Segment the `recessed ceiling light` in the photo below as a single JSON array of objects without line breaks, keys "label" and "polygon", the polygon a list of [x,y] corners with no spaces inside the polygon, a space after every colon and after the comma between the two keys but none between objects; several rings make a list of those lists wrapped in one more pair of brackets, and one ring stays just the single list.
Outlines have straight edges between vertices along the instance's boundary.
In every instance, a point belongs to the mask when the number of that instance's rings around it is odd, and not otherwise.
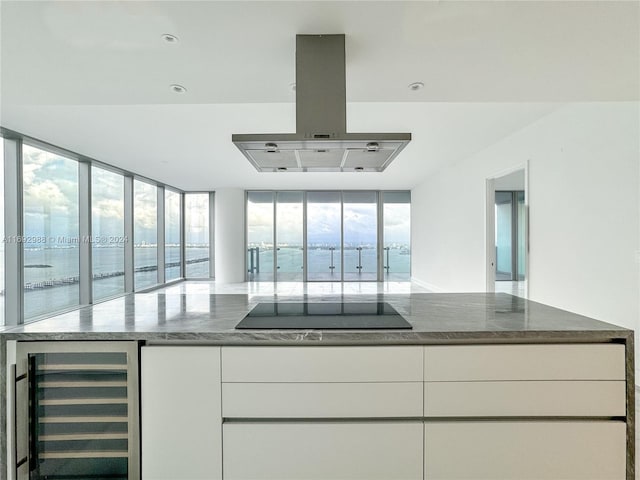
[{"label": "recessed ceiling light", "polygon": [[415,82],[410,84],[409,83],[408,88],[412,91],[417,91],[423,88],[424,87],[424,83],[422,82]]},{"label": "recessed ceiling light", "polygon": [[296,90],[296,83],[291,83],[289,86],[292,91],[295,92]]},{"label": "recessed ceiling light", "polygon": [[170,44],[174,44],[178,43],[179,40],[177,36],[170,34],[166,34],[168,33],[164,34],[161,37],[165,42]]},{"label": "recessed ceiling light", "polygon": [[169,85],[172,92],[180,94],[186,93],[187,89],[184,86],[176,84]]}]

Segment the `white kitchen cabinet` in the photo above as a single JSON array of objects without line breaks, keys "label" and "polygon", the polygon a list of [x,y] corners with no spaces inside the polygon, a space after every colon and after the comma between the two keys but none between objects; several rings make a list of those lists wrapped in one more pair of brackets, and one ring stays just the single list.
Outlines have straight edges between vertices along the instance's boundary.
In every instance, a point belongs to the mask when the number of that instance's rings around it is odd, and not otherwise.
[{"label": "white kitchen cabinet", "polygon": [[391,480],[421,480],[423,476],[423,425],[421,421],[405,422],[353,422],[342,422],[224,423],[224,480],[339,480]]},{"label": "white kitchen cabinet", "polygon": [[220,355],[220,347],[150,346],[141,348],[141,416],[142,478],[146,480],[165,479],[169,480],[184,479],[222,479],[222,437]]},{"label": "white kitchen cabinet", "polygon": [[327,347],[305,346],[301,347],[224,347],[222,353],[222,382],[267,382],[271,383],[294,382],[417,382],[423,381],[423,348],[416,346],[379,346]]},{"label": "white kitchen cabinet", "polygon": [[241,418],[334,418],[343,417],[352,418],[393,417],[423,417],[423,387],[421,382],[395,382],[375,383],[223,383],[223,416]]},{"label": "white kitchen cabinet", "polygon": [[545,345],[321,346],[212,347],[180,346],[143,346],[141,365],[142,425],[142,475],[144,479],[207,479],[286,480],[409,479],[440,480],[523,480],[626,479],[626,408],[624,346],[614,344]]},{"label": "white kitchen cabinet", "polygon": [[626,413],[626,390],[624,381],[522,381],[490,382],[477,381],[473,382],[425,382],[425,417],[443,417],[558,416],[624,417]]},{"label": "white kitchen cabinet", "polygon": [[224,474],[225,480],[240,479],[252,480],[275,479],[282,480],[395,479],[422,479],[423,473],[423,357],[422,347],[411,346],[339,347],[311,347],[223,347],[222,351]]},{"label": "white kitchen cabinet", "polygon": [[526,345],[467,345],[427,346],[424,353],[425,381],[512,381],[535,380],[625,380],[625,346],[621,344],[530,344]]},{"label": "white kitchen cabinet", "polygon": [[626,417],[625,346],[620,344],[541,344],[537,345],[470,345],[426,346],[424,355],[425,389],[425,480],[551,480],[626,479],[626,423],[615,419]]},{"label": "white kitchen cabinet", "polygon": [[612,421],[541,421],[537,422],[515,421],[492,422],[488,421],[458,422],[438,422],[428,421],[425,425],[425,480],[590,480],[625,480],[626,455],[625,450],[625,423]]}]

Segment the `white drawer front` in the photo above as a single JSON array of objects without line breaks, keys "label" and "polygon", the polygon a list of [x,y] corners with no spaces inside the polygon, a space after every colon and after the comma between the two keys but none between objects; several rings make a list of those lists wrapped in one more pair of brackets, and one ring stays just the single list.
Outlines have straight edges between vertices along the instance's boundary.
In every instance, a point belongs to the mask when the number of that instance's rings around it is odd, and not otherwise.
[{"label": "white drawer front", "polygon": [[625,380],[625,366],[624,345],[616,344],[551,344],[549,345],[490,345],[458,346],[425,346],[424,369],[426,381],[529,380]]},{"label": "white drawer front", "polygon": [[625,381],[524,381],[521,382],[425,382],[425,417],[467,416],[626,416]]},{"label": "white drawer front", "polygon": [[493,480],[624,480],[626,465],[625,438],[626,425],[622,422],[426,422],[425,427],[425,480],[452,480],[456,479]]},{"label": "white drawer front", "polygon": [[391,382],[411,382],[422,381],[423,347],[405,346],[392,347],[222,347],[222,382]]},{"label": "white drawer front", "polygon": [[228,423],[223,426],[224,444],[224,455],[223,460],[224,478],[228,480],[326,480],[330,479],[369,480],[423,480],[423,423],[400,423],[382,422],[378,423]]},{"label": "white drawer front", "polygon": [[223,383],[223,417],[258,418],[321,418],[344,417],[421,417],[423,413],[423,384],[419,382],[413,383],[402,382],[398,383]]}]

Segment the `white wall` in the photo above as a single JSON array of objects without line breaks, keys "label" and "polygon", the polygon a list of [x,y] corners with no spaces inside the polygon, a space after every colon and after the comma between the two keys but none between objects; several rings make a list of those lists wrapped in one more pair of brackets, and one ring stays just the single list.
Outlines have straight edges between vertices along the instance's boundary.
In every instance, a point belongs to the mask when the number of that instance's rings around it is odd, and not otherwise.
[{"label": "white wall", "polygon": [[494,183],[494,187],[496,191],[508,191],[523,190],[525,185],[525,170],[521,169],[503,176],[496,178]]},{"label": "white wall", "polygon": [[244,221],[245,197],[243,189],[217,189],[215,195],[215,278],[217,283],[236,283],[245,281],[245,254]]},{"label": "white wall", "polygon": [[634,329],[639,328],[640,302],[640,231],[639,104],[635,102],[568,104],[488,148],[433,175],[412,191],[412,271],[415,279],[436,291],[485,291],[485,179],[529,161],[530,247],[529,280],[529,297],[534,300]]}]

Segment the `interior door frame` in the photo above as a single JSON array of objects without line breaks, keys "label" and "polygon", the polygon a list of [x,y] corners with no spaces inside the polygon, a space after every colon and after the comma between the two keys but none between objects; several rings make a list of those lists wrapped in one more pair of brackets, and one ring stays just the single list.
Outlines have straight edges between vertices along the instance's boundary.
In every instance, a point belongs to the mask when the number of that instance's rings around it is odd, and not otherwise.
[{"label": "interior door frame", "polygon": [[495,269],[496,258],[495,247],[495,179],[508,175],[517,171],[524,170],[525,234],[525,256],[524,263],[525,267],[524,294],[528,299],[529,293],[529,281],[530,277],[529,260],[529,252],[530,248],[529,237],[529,195],[530,191],[529,180],[529,159],[524,162],[513,166],[486,177],[485,182],[485,266],[486,288],[486,292],[495,292],[495,284],[496,280]]}]

